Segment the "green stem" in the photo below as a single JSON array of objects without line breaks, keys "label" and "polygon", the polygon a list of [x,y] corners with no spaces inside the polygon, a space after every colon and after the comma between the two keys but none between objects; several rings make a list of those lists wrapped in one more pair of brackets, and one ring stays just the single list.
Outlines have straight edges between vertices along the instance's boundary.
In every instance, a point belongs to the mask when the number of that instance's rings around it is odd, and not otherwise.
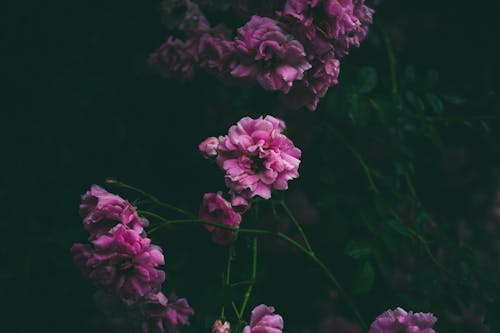
[{"label": "green stem", "polygon": [[366,176],[370,186],[370,189],[376,194],[380,194],[379,190],[374,181],[372,177],[372,172],[362,157],[356,150],[342,135],[332,128],[331,129],[332,133],[343,143],[354,156],[358,161],[362,168]]},{"label": "green stem", "polygon": [[[163,222],[156,227],[158,228],[165,227],[169,225],[180,224],[203,224],[215,226],[220,228],[245,234],[258,235],[267,235],[276,237],[287,242],[295,247],[310,258],[315,263],[316,263],[321,270],[329,279],[338,290],[341,295],[345,298],[349,306],[363,328],[366,330],[367,326],[361,315],[357,309],[353,301],[349,297],[331,271],[327,267],[314,253],[286,235],[280,232],[274,232],[266,230],[256,229],[234,228],[226,225],[202,220],[168,220],[154,214],[154,215]],[[233,301],[233,308],[241,321],[241,317]],[[256,251],[254,257],[256,262]],[[150,213],[144,211],[141,213]],[[253,265],[256,265],[255,261]]]},{"label": "green stem", "polygon": [[159,206],[161,206],[176,212],[190,218],[195,216],[189,212],[169,204],[161,201],[156,197],[149,193],[141,189],[125,183],[119,181],[115,179],[106,179],[106,183],[110,185],[116,186],[134,191],[146,197]]},{"label": "green stem", "polygon": [[257,237],[253,237],[253,252],[252,269],[251,282],[248,287],[241,307],[240,310],[239,317],[242,318],[247,305],[255,283],[256,278],[257,266]]},{"label": "green stem", "polygon": [[383,38],[386,45],[386,47],[389,63],[392,87],[392,94],[397,95],[398,93],[397,71],[397,64],[393,48],[392,47],[389,37],[385,30],[382,29]]},{"label": "green stem", "polygon": [[[233,255],[234,247],[235,246],[231,245],[228,252],[228,257],[226,267],[226,273],[224,283],[224,288],[232,287],[231,282],[230,284],[231,267]],[[224,313],[225,309],[225,305],[223,304],[221,312],[221,318],[223,319],[225,318]]]},{"label": "green stem", "polygon": [[313,253],[313,251],[307,236],[306,235],[301,225],[297,220],[290,210],[286,204],[284,200],[280,202],[280,204],[288,216],[292,221],[295,225],[305,244],[307,249],[312,253]]}]

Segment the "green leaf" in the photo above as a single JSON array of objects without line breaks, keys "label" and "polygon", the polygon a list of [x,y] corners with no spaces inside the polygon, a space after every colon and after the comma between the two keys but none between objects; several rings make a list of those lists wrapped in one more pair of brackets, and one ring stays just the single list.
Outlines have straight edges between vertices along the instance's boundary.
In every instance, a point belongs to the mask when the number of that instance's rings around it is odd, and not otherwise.
[{"label": "green leaf", "polygon": [[457,96],[445,95],[441,95],[442,99],[446,102],[451,104],[460,105],[465,103],[466,101],[466,100],[462,98]]},{"label": "green leaf", "polygon": [[439,74],[437,71],[433,70],[429,70],[426,74],[425,83],[428,88],[434,88],[437,84],[439,80]]},{"label": "green leaf", "polygon": [[374,269],[371,263],[367,261],[365,261],[358,267],[355,278],[353,284],[353,292],[359,294],[366,293],[371,290],[374,283],[375,278],[375,274]]},{"label": "green leaf", "polygon": [[365,241],[361,240],[351,240],[348,244],[346,250],[347,255],[356,260],[364,259],[365,260],[370,257],[373,253],[374,249],[373,249],[372,245]]},{"label": "green leaf", "polygon": [[403,78],[406,84],[412,86],[416,84],[416,74],[415,70],[412,66],[408,66],[404,69]]},{"label": "green leaf", "polygon": [[444,109],[443,103],[439,97],[433,94],[429,93],[427,93],[426,96],[426,98],[432,109],[436,114],[442,114]]},{"label": "green leaf", "polygon": [[402,221],[395,219],[390,219],[387,224],[390,228],[400,234],[410,238],[414,238],[413,237],[412,233],[408,228]]},{"label": "green leaf", "polygon": [[424,104],[421,98],[415,95],[412,91],[408,90],[405,95],[405,96],[407,100],[417,111],[422,112],[425,110]]},{"label": "green leaf", "polygon": [[358,73],[358,88],[359,92],[364,93],[368,93],[374,89],[377,85],[378,79],[377,73],[375,69],[371,67],[362,67]]}]

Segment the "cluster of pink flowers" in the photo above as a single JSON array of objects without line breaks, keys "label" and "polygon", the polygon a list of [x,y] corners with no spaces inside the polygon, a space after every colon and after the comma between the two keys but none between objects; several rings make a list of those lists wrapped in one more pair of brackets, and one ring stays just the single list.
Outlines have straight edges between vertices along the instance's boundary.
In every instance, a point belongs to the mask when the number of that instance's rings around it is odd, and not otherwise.
[{"label": "cluster of pink flowers", "polygon": [[408,312],[400,308],[393,310],[389,310],[377,317],[370,327],[369,333],[435,333],[433,326],[437,320],[435,316],[429,313],[418,313]]},{"label": "cluster of pink flowers", "polygon": [[156,51],[151,54],[149,61],[152,67],[166,77],[173,76],[190,79],[197,68],[207,71],[227,82],[242,83],[257,83],[266,90],[280,92],[285,102],[294,108],[305,106],[312,110],[316,109],[320,98],[324,96],[329,88],[337,83],[340,69],[340,59],[349,53],[351,47],[358,47],[367,34],[369,26],[372,22],[373,10],[366,5],[364,0],[300,0],[268,1],[265,6],[250,6],[249,1],[236,1],[236,10],[256,10],[257,14],[248,18],[248,22],[237,29],[233,37],[227,27],[219,26],[212,27],[198,6],[190,0],[184,0],[184,19],[178,27],[186,37],[182,40],[171,37]]},{"label": "cluster of pink flowers", "polygon": [[[231,195],[231,203],[222,198],[221,193],[209,193],[205,194],[200,212],[200,218],[208,221],[217,222],[234,228],[238,227],[241,220],[241,213],[245,212],[250,206],[249,200],[256,196],[269,199],[273,190],[286,190],[288,186],[288,181],[298,177],[298,169],[300,162],[301,152],[283,133],[286,127],[283,121],[271,116],[255,118],[244,117],[229,129],[228,135],[208,138],[199,145],[200,152],[206,158],[215,160],[217,164],[225,173],[225,181]],[[208,230],[213,232],[213,241],[222,244],[226,244],[232,240],[232,231],[211,226],[207,226]]]},{"label": "cluster of pink flowers", "polygon": [[89,233],[89,244],[76,243],[72,246],[71,251],[75,262],[85,276],[108,293],[118,296],[131,309],[139,309],[140,316],[137,324],[143,332],[151,332],[150,328],[154,326],[158,332],[165,332],[165,327],[170,327],[169,331],[175,332],[178,326],[189,324],[188,317],[194,313],[184,298],[170,305],[161,291],[162,284],[165,280],[165,272],[156,268],[164,263],[164,257],[161,248],[151,243],[144,230],[149,223],[145,218],[139,216],[135,208],[129,202],[118,196],[107,191],[96,185],[92,185],[91,189],[83,195],[80,210],[84,225]]},{"label": "cluster of pink flowers", "polygon": [[[284,324],[282,317],[279,315],[274,313],[275,311],[274,307],[261,304],[256,307],[252,310],[251,317],[249,325],[244,327],[242,333],[282,333]],[[213,333],[230,333],[230,323],[226,321],[223,324],[221,320],[216,320],[213,325]]]}]

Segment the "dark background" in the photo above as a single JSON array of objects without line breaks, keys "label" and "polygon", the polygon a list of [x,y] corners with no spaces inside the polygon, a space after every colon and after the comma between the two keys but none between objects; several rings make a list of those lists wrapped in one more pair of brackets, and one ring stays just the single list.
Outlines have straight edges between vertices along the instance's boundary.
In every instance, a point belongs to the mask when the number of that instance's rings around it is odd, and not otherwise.
[{"label": "dark background", "polygon": [[[3,211],[0,283],[0,330],[7,332],[89,332],[99,314],[92,300],[93,287],[84,279],[73,265],[68,251],[72,243],[86,239],[78,215],[79,196],[94,183],[102,184],[106,177],[112,176],[132,184],[137,184],[168,201],[195,210],[204,191],[223,189],[217,171],[198,156],[196,146],[206,136],[222,133],[246,111],[223,108],[230,89],[222,87],[214,80],[201,76],[191,83],[162,79],[149,69],[146,61],[148,54],[163,42],[167,33],[162,23],[159,2],[124,1],[85,1],[11,2],[2,4],[2,60],[1,75],[5,82],[1,115],[2,133],[0,192]],[[499,36],[498,2],[481,0],[473,2],[441,1],[386,1],[377,10],[375,21],[385,27],[392,38],[400,63],[410,63],[419,68],[436,68],[449,89],[468,96],[485,96],[499,86]],[[191,259],[191,270],[167,277],[180,295],[190,297],[196,303],[206,279],[214,282],[219,276],[210,271],[212,256],[223,255],[224,250],[211,250],[204,231],[182,230],[173,237],[166,236],[167,272],[176,268],[168,265],[178,253]],[[363,47],[352,52],[352,60],[363,64]],[[492,160],[477,147],[482,163],[478,168],[485,167]],[[295,299],[294,294],[284,294],[281,303]],[[426,180],[434,181],[424,174],[420,176],[424,189]],[[265,114],[272,110],[258,110]]]}]

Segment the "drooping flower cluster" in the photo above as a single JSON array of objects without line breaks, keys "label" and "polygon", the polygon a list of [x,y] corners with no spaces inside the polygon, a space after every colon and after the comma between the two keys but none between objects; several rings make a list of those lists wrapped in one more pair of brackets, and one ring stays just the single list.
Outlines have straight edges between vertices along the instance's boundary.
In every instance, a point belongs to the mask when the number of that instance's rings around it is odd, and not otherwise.
[{"label": "drooping flower cluster", "polygon": [[433,326],[437,320],[435,316],[429,313],[419,313],[407,312],[401,308],[398,308],[394,310],[389,310],[377,317],[370,327],[369,333],[435,333]]},{"label": "drooping flower cluster", "polygon": [[[137,320],[142,332],[150,332],[149,328],[145,329],[145,325],[150,322],[152,317],[156,318],[157,332],[164,332],[163,326],[171,327],[170,331],[174,331],[176,327],[188,324],[187,317],[194,312],[183,298],[172,304],[167,303],[167,299],[161,292],[161,286],[165,279],[165,272],[156,268],[164,263],[164,257],[161,248],[151,243],[144,230],[149,223],[145,218],[139,216],[135,208],[129,202],[118,196],[107,191],[96,185],[92,185],[91,189],[83,195],[80,210],[84,225],[89,233],[90,244],[77,243],[72,246],[71,251],[75,262],[85,276],[98,286],[110,294],[118,296],[130,309],[140,308],[141,315]],[[162,304],[162,309],[149,304]],[[160,319],[162,324],[157,324]]]},{"label": "drooping flower cluster", "polygon": [[[271,116],[261,117],[254,119],[247,117],[243,118],[229,129],[228,135],[208,138],[198,145],[200,152],[206,158],[214,158],[219,166],[225,173],[225,182],[228,187],[232,198],[230,203],[222,198],[221,193],[209,193],[205,194],[200,212],[200,218],[204,220],[218,223],[237,228],[241,220],[240,214],[246,211],[250,205],[249,200],[256,196],[269,199],[273,190],[284,190],[288,188],[288,181],[298,177],[298,169],[300,162],[301,152],[283,133],[286,127],[283,121]],[[207,225],[208,230],[213,232],[213,241],[225,245],[232,240],[233,231]]]},{"label": "drooping flower cluster", "polygon": [[[166,77],[173,76],[188,79],[192,77],[196,69],[202,69],[227,82],[234,83],[247,83],[256,82],[265,90],[280,92],[285,102],[295,108],[305,106],[312,110],[316,109],[320,98],[324,96],[329,88],[337,83],[340,69],[340,59],[349,53],[351,47],[358,47],[367,34],[369,26],[372,22],[373,10],[366,5],[364,0],[300,0],[270,1],[257,5],[249,1],[236,1],[232,3],[233,10],[246,15],[247,23],[236,29],[233,38],[230,30],[222,25],[212,27],[198,6],[190,0],[177,1],[177,10],[170,9],[167,13],[170,19],[174,11],[177,15],[171,21],[178,22],[177,27],[185,36],[184,40],[169,37],[165,43],[151,55],[149,60],[152,67]],[[179,11],[183,13],[181,19],[177,18]]]}]

